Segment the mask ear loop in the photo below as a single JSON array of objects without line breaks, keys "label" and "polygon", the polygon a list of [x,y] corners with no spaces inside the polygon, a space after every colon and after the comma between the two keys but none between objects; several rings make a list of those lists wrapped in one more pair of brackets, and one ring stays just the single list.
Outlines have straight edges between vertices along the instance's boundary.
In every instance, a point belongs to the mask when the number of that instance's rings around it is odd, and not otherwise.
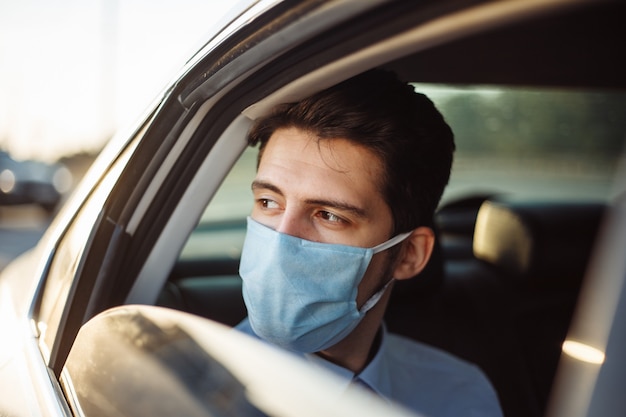
[{"label": "mask ear loop", "polygon": [[378,291],[374,294],[364,303],[358,313],[364,314],[373,308],[379,301],[384,293],[394,280],[393,278]]},{"label": "mask ear loop", "polygon": [[[371,249],[373,254],[379,253],[392,247],[400,243],[406,239],[411,235],[413,231],[410,231],[405,233],[400,234],[372,248]],[[385,284],[381,289],[374,294],[364,303],[359,311],[361,314],[365,314],[375,306],[379,301],[384,293],[394,280],[393,278]]]},{"label": "mask ear loop", "polygon": [[399,234],[384,242],[378,245],[371,248],[373,254],[379,253],[396,245],[400,243],[410,236],[413,232],[413,229],[411,231]]}]

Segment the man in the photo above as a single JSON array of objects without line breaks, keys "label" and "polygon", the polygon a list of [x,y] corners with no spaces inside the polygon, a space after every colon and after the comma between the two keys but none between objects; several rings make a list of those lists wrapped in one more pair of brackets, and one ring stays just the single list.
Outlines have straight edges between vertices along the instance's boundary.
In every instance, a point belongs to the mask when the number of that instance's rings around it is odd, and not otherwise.
[{"label": "man", "polygon": [[367,386],[375,392],[429,416],[501,415],[497,399],[488,381],[477,368],[441,351],[386,332],[382,321],[394,281],[411,279],[420,273],[428,262],[434,244],[433,215],[449,177],[454,147],[452,132],[430,100],[388,72],[372,70],[298,102],[277,107],[274,112],[256,123],[249,135],[250,145],[260,144],[257,174],[252,184],[254,200],[240,266],[248,318],[238,326],[240,330],[307,357],[338,373]]}]

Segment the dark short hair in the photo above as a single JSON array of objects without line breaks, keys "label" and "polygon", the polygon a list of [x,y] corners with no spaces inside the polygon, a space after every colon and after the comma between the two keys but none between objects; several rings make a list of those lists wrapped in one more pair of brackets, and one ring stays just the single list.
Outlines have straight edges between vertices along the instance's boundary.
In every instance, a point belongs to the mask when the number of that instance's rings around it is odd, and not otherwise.
[{"label": "dark short hair", "polygon": [[343,138],[368,149],[381,159],[385,173],[380,183],[381,191],[393,214],[394,233],[408,231],[420,226],[432,226],[433,216],[445,187],[448,183],[455,145],[452,131],[432,102],[425,95],[415,92],[412,86],[399,80],[394,73],[377,69],[368,71],[297,102],[277,106],[269,115],[257,121],[248,135],[248,142],[252,147],[260,143],[259,161],[272,134],[278,129],[294,127],[309,132],[321,140]]}]

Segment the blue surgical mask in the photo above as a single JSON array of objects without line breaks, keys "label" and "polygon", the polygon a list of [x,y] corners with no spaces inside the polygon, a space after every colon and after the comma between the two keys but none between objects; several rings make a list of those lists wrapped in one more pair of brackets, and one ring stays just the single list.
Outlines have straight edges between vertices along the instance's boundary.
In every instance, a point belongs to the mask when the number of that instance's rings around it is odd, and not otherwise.
[{"label": "blue surgical mask", "polygon": [[243,280],[243,296],[248,312],[248,318],[253,331],[261,338],[289,350],[308,353],[322,351],[338,343],[353,330],[364,316],[379,300],[391,281],[374,295],[359,309],[356,302],[357,288],[367,269],[373,255],[394,246],[408,237],[410,233],[399,235],[373,248],[365,248],[308,241],[276,231],[248,218],[246,236],[241,257],[240,274]]}]

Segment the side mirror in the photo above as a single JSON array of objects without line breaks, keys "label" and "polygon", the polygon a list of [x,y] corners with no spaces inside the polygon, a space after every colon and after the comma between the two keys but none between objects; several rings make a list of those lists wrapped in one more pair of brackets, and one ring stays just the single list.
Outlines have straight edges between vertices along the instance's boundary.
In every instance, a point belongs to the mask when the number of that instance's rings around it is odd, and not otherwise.
[{"label": "side mirror", "polygon": [[62,386],[74,411],[87,417],[100,416],[170,416],[175,415],[198,416],[248,416],[269,415],[292,416],[342,416],[348,415],[371,416],[405,416],[413,414],[357,387],[345,388],[338,378],[300,358],[218,323],[196,316],[164,308],[148,306],[122,306],[99,314],[82,327],[70,352],[61,377]]}]

